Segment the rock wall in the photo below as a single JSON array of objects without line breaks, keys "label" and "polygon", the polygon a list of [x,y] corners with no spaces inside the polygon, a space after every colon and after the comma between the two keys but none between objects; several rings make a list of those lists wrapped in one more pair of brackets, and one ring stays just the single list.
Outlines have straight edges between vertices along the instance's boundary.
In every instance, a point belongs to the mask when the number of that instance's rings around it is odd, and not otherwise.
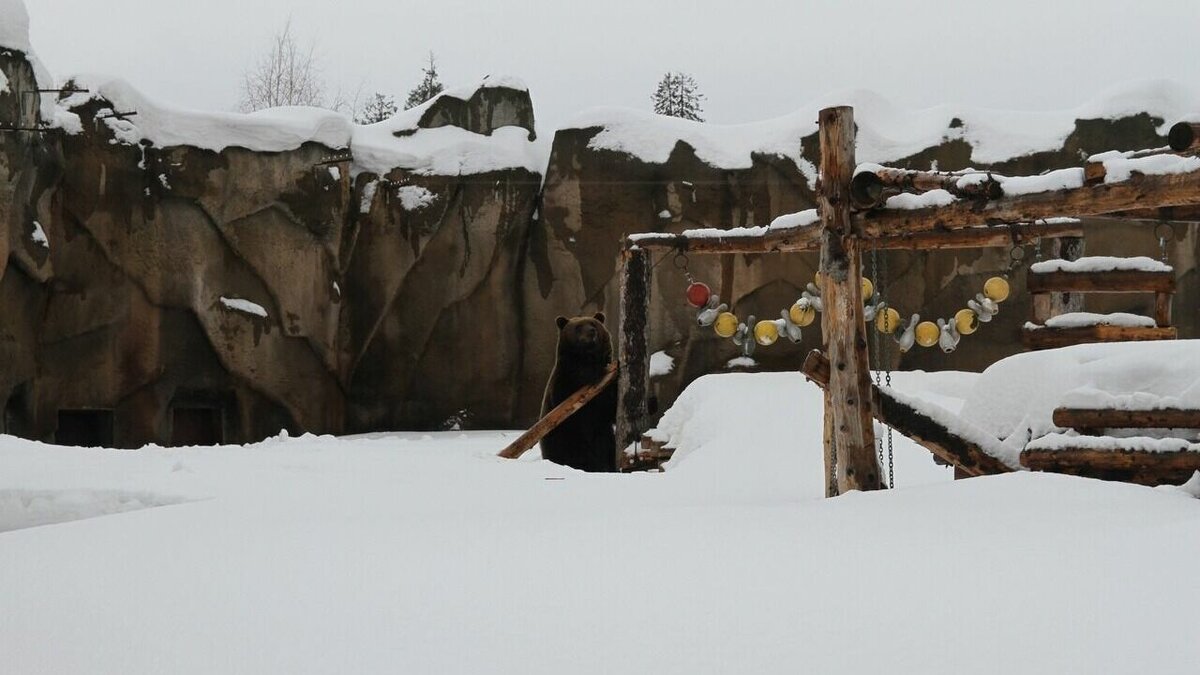
[{"label": "rock wall", "polygon": [[[801,116],[778,127],[721,128],[650,117],[584,124],[556,132],[545,173],[528,157],[535,137],[532,101],[521,84],[503,79],[441,97],[379,126],[353,127],[340,118],[283,110],[279,124],[304,123],[279,135],[263,117],[172,113],[143,100],[138,115],[113,115],[138,106],[126,86],[61,97],[53,121],[30,92],[42,85],[24,53],[0,50],[0,261],[0,431],[38,439],[116,445],[247,442],[285,430],[336,433],[407,429],[520,427],[533,422],[554,357],[555,317],[603,311],[616,318],[618,256],[624,236],[636,232],[764,225],[776,217],[814,206],[815,126]],[[797,298],[817,267],[813,253],[679,257],[667,254],[655,258],[650,346],[675,358],[675,369],[653,381],[661,410],[696,376],[724,369],[739,350],[698,326],[682,297],[689,276],[708,282],[743,317],[775,318]],[[1022,152],[1009,159],[983,153],[969,121],[954,119],[930,142],[889,143],[869,114],[862,117],[860,159],[917,169],[991,168],[1012,175],[1075,166],[1093,152],[1162,146],[1161,118],[1144,113],[1096,119],[1081,115],[1051,150]],[[964,251],[890,251],[867,257],[869,275],[885,280],[888,298],[904,315],[949,316],[1010,261],[1007,249]],[[1020,269],[1012,274],[1014,293],[999,316],[950,355],[920,349],[886,358],[891,367],[976,370],[1021,349],[1018,333],[1030,310]],[[1174,312],[1183,337],[1198,335],[1197,227],[1179,226],[1169,251],[1181,279]],[[1085,222],[1088,253],[1158,256],[1151,225]],[[757,351],[758,369],[794,369],[805,352],[820,345],[815,324],[796,346],[785,342]],[[1149,311],[1150,298],[1113,296],[1089,299],[1093,311]],[[238,142],[217,142],[202,132],[236,126]],[[622,145],[621,136],[657,143],[653,152]],[[252,147],[265,134],[275,145]],[[740,150],[722,150],[727,135]]]},{"label": "rock wall", "polygon": [[[775,216],[816,206],[808,165],[818,162],[816,134],[802,137],[800,160],[753,153],[750,168],[723,169],[697,159],[697,148],[680,139],[665,162],[646,161],[635,154],[595,147],[601,127],[559,130],[549,164],[541,214],[530,235],[529,262],[525,272],[526,340],[521,422],[528,422],[536,411],[538,386],[551,366],[554,313],[587,313],[601,308],[617,316],[618,250],[623,236],[637,232],[767,225]],[[955,170],[973,167],[1022,176],[1078,165],[1094,152],[1163,147],[1162,120],[1143,113],[1112,119],[1078,119],[1060,147],[1003,161],[980,162],[971,145],[954,132],[962,121],[952,120],[941,142],[905,156],[859,157],[905,168]],[[1011,258],[1007,249],[946,251],[887,251],[863,257],[867,275],[885,280],[887,297],[906,319],[914,312],[931,319],[950,316],[978,291],[989,276],[1006,273]],[[731,342],[694,325],[694,311],[686,305],[684,259],[663,253],[654,260],[650,350],[667,352],[676,361],[673,372],[651,380],[661,411],[695,377],[720,370],[741,352]],[[710,284],[740,317],[775,318],[796,300],[818,267],[817,254],[691,256],[685,263],[692,276]],[[953,354],[918,347],[902,356],[885,338],[880,344],[886,355],[881,363],[897,369],[980,370],[999,359],[1023,350],[1019,329],[1030,317],[1031,299],[1025,290],[1024,267],[1039,255],[1036,246],[1026,246],[1024,264],[1011,271],[1012,295],[995,320],[964,340]],[[1197,337],[1200,319],[1197,313],[1197,226],[1178,225],[1167,252],[1181,279],[1173,313],[1182,337]],[[1153,224],[1092,220],[1084,222],[1086,252],[1097,255],[1160,255]],[[754,353],[760,370],[793,370],[806,352],[820,345],[820,326],[814,323],[797,346],[783,341]],[[1090,296],[1086,301],[1089,311],[1151,313],[1151,295]],[[1045,241],[1041,251],[1049,257],[1051,245]]]}]

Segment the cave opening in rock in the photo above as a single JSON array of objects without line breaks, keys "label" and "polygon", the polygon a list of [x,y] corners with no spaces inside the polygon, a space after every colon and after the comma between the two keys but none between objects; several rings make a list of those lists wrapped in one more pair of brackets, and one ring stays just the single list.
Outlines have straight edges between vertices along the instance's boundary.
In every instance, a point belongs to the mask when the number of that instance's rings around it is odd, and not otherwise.
[{"label": "cave opening in rock", "polygon": [[171,446],[221,445],[224,441],[222,411],[216,407],[174,407],[172,415]]},{"label": "cave opening in rock", "polygon": [[109,409],[79,409],[73,410],[59,409],[58,414],[58,422],[55,434],[55,443],[64,446],[89,447],[112,447],[114,434],[113,410]]}]

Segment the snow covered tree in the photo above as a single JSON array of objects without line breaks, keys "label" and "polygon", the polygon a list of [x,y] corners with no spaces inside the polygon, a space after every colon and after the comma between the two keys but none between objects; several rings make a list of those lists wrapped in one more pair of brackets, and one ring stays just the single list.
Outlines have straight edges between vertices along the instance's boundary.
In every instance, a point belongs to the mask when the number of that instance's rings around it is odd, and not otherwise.
[{"label": "snow covered tree", "polygon": [[405,105],[406,110],[417,106],[429,100],[443,91],[444,87],[440,81],[437,72],[435,56],[431,50],[428,59],[428,65],[422,69],[423,73],[423,79],[414,89],[409,92]]},{"label": "snow covered tree", "polygon": [[677,117],[700,122],[704,122],[701,101],[706,97],[698,91],[698,85],[692,76],[681,72],[669,72],[664,75],[652,97],[655,114]]},{"label": "snow covered tree", "polygon": [[393,97],[376,92],[355,118],[356,123],[363,125],[377,123],[388,119],[395,115],[398,109]]},{"label": "snow covered tree", "polygon": [[324,106],[325,92],[315,54],[315,44],[310,42],[307,46],[300,45],[294,37],[290,18],[281,31],[275,34],[271,48],[261,56],[255,66],[244,73],[239,109],[245,113],[272,107],[297,105],[308,106]]}]

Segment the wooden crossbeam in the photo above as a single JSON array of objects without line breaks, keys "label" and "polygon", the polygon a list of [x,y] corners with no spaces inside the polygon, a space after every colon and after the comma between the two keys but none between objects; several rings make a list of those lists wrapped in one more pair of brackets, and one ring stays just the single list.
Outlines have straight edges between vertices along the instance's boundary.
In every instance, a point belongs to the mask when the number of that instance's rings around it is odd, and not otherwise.
[{"label": "wooden crossbeam", "polygon": [[[976,444],[952,432],[944,426],[888,393],[872,385],[872,409],[877,420],[929,450],[934,456],[968,476],[990,475],[1011,472],[1010,468],[998,459],[988,454]],[[818,350],[814,350],[807,355],[801,371],[813,382],[824,389],[828,386],[830,371],[829,360]]]},{"label": "wooden crossbeam", "polygon": [[613,363],[607,369],[601,380],[578,390],[551,410],[529,429],[498,454],[500,458],[517,459],[573,414],[579,410],[612,383],[618,371],[617,364]]},{"label": "wooden crossbeam", "polygon": [[1135,293],[1142,292],[1165,293],[1174,293],[1177,287],[1174,272],[1158,272],[1134,270],[1111,270],[1107,271],[1085,272],[1057,271],[1040,273],[1031,271],[1027,274],[1027,287],[1030,293],[1057,292],[1100,293]]},{"label": "wooden crossbeam", "polygon": [[[882,250],[917,249],[927,250],[940,249],[948,250],[1011,246],[1014,242],[1020,244],[1032,243],[1040,239],[1057,239],[1083,236],[1083,227],[1078,221],[1066,222],[1044,222],[994,226],[980,226],[950,231],[923,232],[880,237],[871,240],[867,245]],[[691,253],[716,253],[816,252],[820,250],[819,225],[792,228],[793,237],[784,239],[770,238],[760,235],[734,234],[716,237],[690,237],[683,234],[655,233],[641,234],[629,246],[647,249],[668,249]]]},{"label": "wooden crossbeam", "polygon": [[917,209],[883,209],[857,213],[855,220],[860,236],[877,237],[909,233],[959,229],[984,223],[1005,223],[1034,221],[1057,216],[1082,217],[1147,208],[1190,206],[1200,204],[1200,170],[1186,173],[1163,175],[1134,175],[1123,182],[1050,191],[1010,197],[984,202],[961,201],[942,206]]},{"label": "wooden crossbeam", "polygon": [[1177,339],[1179,331],[1174,327],[1141,327],[1097,325],[1063,328],[1040,327],[1022,330],[1022,338],[1025,345],[1032,349],[1049,349],[1091,343],[1168,340]]},{"label": "wooden crossbeam", "polygon": [[920,193],[941,189],[959,197],[971,198],[996,199],[1003,196],[1002,184],[986,172],[973,172],[979,180],[963,181],[967,174],[959,173],[907,170],[883,167],[872,171],[862,171],[856,174],[851,184],[851,197],[855,206],[861,209],[877,208],[885,204],[888,198],[901,192]]},{"label": "wooden crossbeam", "polygon": [[1053,422],[1057,427],[1071,428],[1085,434],[1085,430],[1143,428],[1178,429],[1200,429],[1200,409],[1190,409],[1125,410],[1102,408],[1083,408],[1061,407],[1053,411]]},{"label": "wooden crossbeam", "polygon": [[1152,452],[1132,450],[1101,450],[1085,448],[1066,448],[1055,450],[1025,450],[1020,453],[1020,463],[1029,469],[1152,486],[1163,485],[1178,485],[1187,481],[1200,467],[1200,452],[1185,451],[1169,452]]}]

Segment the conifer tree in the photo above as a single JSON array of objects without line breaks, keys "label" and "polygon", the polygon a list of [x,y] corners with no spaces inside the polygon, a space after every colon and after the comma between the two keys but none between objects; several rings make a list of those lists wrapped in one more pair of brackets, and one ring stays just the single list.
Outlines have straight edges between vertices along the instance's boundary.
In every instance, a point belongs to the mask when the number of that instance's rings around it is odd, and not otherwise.
[{"label": "conifer tree", "polygon": [[380,122],[388,119],[395,115],[398,109],[395,102],[394,98],[377,92],[364,107],[355,120],[359,124],[365,125]]},{"label": "conifer tree", "polygon": [[435,55],[430,51],[427,66],[423,68],[423,79],[409,94],[405,104],[405,110],[410,109],[424,103],[443,91],[444,87],[439,79],[436,66]]},{"label": "conifer tree", "polygon": [[698,85],[692,76],[681,72],[669,72],[664,75],[652,97],[655,114],[671,116],[700,122],[704,121],[701,101],[706,97],[698,91]]}]

